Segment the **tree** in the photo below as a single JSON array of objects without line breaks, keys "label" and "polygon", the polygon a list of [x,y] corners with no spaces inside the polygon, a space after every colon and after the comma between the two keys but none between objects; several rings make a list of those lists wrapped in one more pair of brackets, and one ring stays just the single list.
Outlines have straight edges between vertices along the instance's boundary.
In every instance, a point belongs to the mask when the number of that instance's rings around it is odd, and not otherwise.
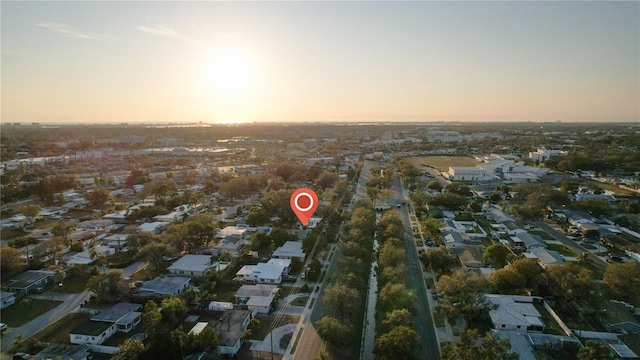
[{"label": "tree", "polygon": [[402,325],[393,328],[388,332],[378,337],[374,346],[374,351],[379,359],[388,359],[409,358],[413,353],[416,347],[419,345],[420,341],[419,335],[414,330],[407,326]]},{"label": "tree", "polygon": [[443,187],[441,183],[441,182],[436,179],[431,179],[426,185],[427,189],[438,191],[441,191]]},{"label": "tree", "polygon": [[607,201],[603,199],[593,198],[586,198],[575,202],[575,206],[579,209],[588,213],[595,217],[598,217],[610,215],[612,213],[613,209],[612,205]]},{"label": "tree", "polygon": [[343,320],[348,319],[350,315],[353,315],[359,303],[359,294],[357,290],[342,284],[334,284],[325,289],[323,297],[323,303],[338,319]]},{"label": "tree", "polygon": [[88,279],[87,284],[87,288],[95,293],[98,300],[99,301],[110,299],[118,299],[128,288],[119,285],[122,279],[122,270],[110,270],[105,274],[97,274]]},{"label": "tree", "polygon": [[143,313],[141,319],[144,329],[148,332],[153,334],[158,333],[160,328],[162,317],[158,307],[157,303],[150,299],[144,306]]},{"label": "tree", "polygon": [[439,219],[430,217],[427,217],[421,224],[423,232],[430,237],[435,240],[440,239],[441,235],[441,227],[443,226],[443,222]]},{"label": "tree", "polygon": [[334,172],[327,171],[323,171],[316,179],[316,183],[320,188],[325,189],[332,187],[333,187],[338,178],[338,174]]},{"label": "tree", "polygon": [[640,264],[633,261],[622,263],[611,263],[607,268],[603,277],[604,282],[607,284],[614,296],[624,299],[636,304],[640,303],[640,296],[638,292],[640,288]]},{"label": "tree", "polygon": [[316,323],[318,327],[318,334],[326,341],[338,347],[343,347],[350,344],[353,330],[353,326],[348,323],[342,322],[336,318],[331,316],[325,316]]},{"label": "tree", "polygon": [[151,243],[146,245],[139,250],[136,255],[137,258],[148,262],[153,268],[154,274],[158,271],[161,266],[164,257],[173,255],[175,252],[171,247],[166,244],[160,243]]},{"label": "tree", "polygon": [[371,203],[374,204],[378,194],[380,191],[379,189],[375,187],[371,187],[367,186],[365,191],[366,191],[367,196],[371,199]]},{"label": "tree", "polygon": [[314,258],[309,265],[309,268],[307,272],[307,277],[309,281],[317,281],[320,275],[322,267],[322,265],[318,259]]},{"label": "tree", "polygon": [[551,291],[556,295],[570,301],[578,299],[588,300],[594,296],[591,295],[596,293],[590,270],[575,263],[567,263],[566,265],[549,267],[547,271]]},{"label": "tree", "polygon": [[29,224],[33,224],[34,221],[37,216],[42,209],[39,205],[31,204],[27,205],[25,205],[21,207],[20,206],[20,211],[27,219],[29,223]]},{"label": "tree", "polygon": [[0,249],[0,269],[2,274],[9,274],[16,270],[20,269],[22,267],[23,261],[21,258],[22,253],[17,249],[7,246],[2,246]]},{"label": "tree", "polygon": [[103,204],[111,198],[111,194],[110,193],[107,189],[103,188],[97,188],[87,194],[86,195],[87,200],[94,206],[98,206]]},{"label": "tree", "polygon": [[411,308],[416,301],[416,297],[414,293],[408,289],[407,289],[405,285],[401,283],[388,283],[381,289],[379,294],[380,308],[390,312],[391,311],[399,309],[406,309]]},{"label": "tree", "polygon": [[483,262],[487,263],[497,269],[503,268],[508,262],[509,257],[513,255],[509,249],[505,246],[501,244],[497,243],[493,244],[486,248],[485,253],[483,256]]},{"label": "tree", "polygon": [[579,360],[597,360],[610,359],[612,358],[611,353],[608,348],[604,345],[591,340],[587,340],[586,345],[579,350],[577,355]]},{"label": "tree", "polygon": [[76,224],[65,221],[59,221],[53,226],[52,231],[53,236],[58,236],[63,238],[65,245],[69,240],[69,236],[74,228]]},{"label": "tree", "polygon": [[450,272],[453,267],[459,263],[457,258],[451,255],[448,249],[444,246],[440,246],[439,248],[431,250],[426,251],[421,254],[421,259],[426,268],[427,267],[430,266],[433,271],[442,274],[446,274]]},{"label": "tree", "polygon": [[392,267],[402,263],[406,257],[406,253],[404,249],[400,245],[399,240],[392,241],[389,239],[384,243],[379,251],[378,261],[380,268]]},{"label": "tree", "polygon": [[421,191],[416,191],[418,192],[413,193],[410,197],[413,202],[416,211],[418,211],[425,210],[428,199],[428,197],[425,193]]},{"label": "tree", "polygon": [[383,319],[382,324],[381,332],[385,332],[389,331],[394,328],[400,326],[406,326],[410,327],[413,325],[412,314],[406,309],[396,309],[386,314],[385,318]]},{"label": "tree", "polygon": [[512,262],[510,265],[516,269],[518,273],[522,275],[525,279],[525,287],[532,293],[537,293],[540,286],[544,285],[546,282],[546,280],[543,273],[544,269],[540,266],[536,260],[527,258],[521,258]]},{"label": "tree", "polygon": [[145,349],[144,345],[141,340],[137,339],[127,339],[118,347],[118,351],[110,360],[137,360],[142,353],[143,353]]},{"label": "tree", "polygon": [[508,338],[499,339],[495,333],[490,333],[481,340],[477,329],[472,329],[463,331],[455,345],[448,343],[443,343],[441,358],[444,360],[480,360],[484,359],[501,360],[515,360],[519,359],[519,354],[510,352],[511,346]]},{"label": "tree", "polygon": [[166,298],[161,301],[160,307],[162,308],[161,312],[162,318],[162,323],[165,328],[170,329],[177,327],[181,323],[185,317],[188,310],[186,304],[182,298],[176,297],[172,297],[170,298]]},{"label": "tree", "polygon": [[495,271],[491,273],[489,281],[490,281],[491,289],[502,294],[522,294],[526,286],[526,278],[518,272],[516,268],[510,266]]},{"label": "tree", "polygon": [[464,272],[464,270],[458,270],[451,275],[444,275],[440,277],[437,284],[437,288],[434,294],[439,303],[439,308],[450,316],[454,317],[463,315],[468,321],[487,311],[490,307],[490,303],[484,295],[489,288],[489,284],[484,276]]},{"label": "tree", "polygon": [[467,197],[451,192],[445,192],[447,193],[437,195],[430,198],[429,203],[430,205],[440,207],[445,209],[454,211],[457,210],[464,210],[469,203],[469,199]]},{"label": "tree", "polygon": [[471,195],[471,192],[469,186],[462,184],[463,183],[452,182],[445,187],[445,191],[450,193],[454,193],[460,195],[464,197]]},{"label": "tree", "polygon": [[180,252],[192,253],[215,238],[216,232],[214,225],[214,218],[212,214],[206,213],[202,213],[191,217],[186,221],[182,223],[172,223],[163,234],[163,241],[171,243]]}]

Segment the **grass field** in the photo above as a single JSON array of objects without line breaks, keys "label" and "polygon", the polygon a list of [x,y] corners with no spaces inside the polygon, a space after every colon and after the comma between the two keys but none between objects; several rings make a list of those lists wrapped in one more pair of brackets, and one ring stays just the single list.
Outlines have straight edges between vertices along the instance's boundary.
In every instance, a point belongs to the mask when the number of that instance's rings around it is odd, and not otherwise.
[{"label": "grass field", "polygon": [[467,167],[472,167],[477,165],[478,163],[476,160],[469,157],[463,156],[423,156],[419,157],[406,158],[406,160],[410,163],[414,165],[419,169],[424,171],[425,167],[428,166],[432,167],[440,171],[448,171],[450,166]]},{"label": "grass field", "polygon": [[61,303],[60,301],[44,300],[25,298],[11,306],[2,310],[1,313],[2,322],[5,323],[10,327],[16,327],[20,326],[52,309]]},{"label": "grass field", "polygon": [[617,185],[604,183],[596,182],[592,182],[597,186],[604,190],[612,191],[614,193],[618,195],[626,196],[633,195],[638,195],[632,191],[618,187]]}]

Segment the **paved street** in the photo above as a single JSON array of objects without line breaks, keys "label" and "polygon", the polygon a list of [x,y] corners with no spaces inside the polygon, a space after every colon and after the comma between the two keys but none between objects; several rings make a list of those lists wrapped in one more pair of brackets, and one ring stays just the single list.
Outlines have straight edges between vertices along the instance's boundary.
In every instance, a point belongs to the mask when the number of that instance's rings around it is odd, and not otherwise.
[{"label": "paved street", "polygon": [[561,243],[565,245],[572,251],[578,255],[584,252],[588,252],[588,258],[592,263],[595,266],[603,270],[604,271],[609,264],[601,258],[596,255],[589,252],[581,246],[574,241],[568,238],[563,234],[559,232],[547,224],[543,221],[536,221],[535,224]]},{"label": "paved street", "polygon": [[[440,359],[438,340],[436,336],[432,314],[429,304],[421,266],[415,243],[413,232],[409,216],[408,206],[401,206],[398,210],[405,228],[403,236],[403,241],[407,258],[406,266],[408,271],[407,284],[408,288],[413,291],[418,300],[415,309],[413,309],[416,323],[415,330],[420,334],[422,347],[418,350],[421,354],[420,358],[427,359]],[[395,173],[392,186],[393,196],[392,202],[399,204],[408,197],[404,189],[397,173]]]}]

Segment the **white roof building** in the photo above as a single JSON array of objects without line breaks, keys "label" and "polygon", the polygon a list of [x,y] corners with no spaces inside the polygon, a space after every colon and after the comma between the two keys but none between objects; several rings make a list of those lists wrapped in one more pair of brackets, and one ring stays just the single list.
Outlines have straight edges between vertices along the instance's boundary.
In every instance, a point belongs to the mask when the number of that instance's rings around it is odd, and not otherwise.
[{"label": "white roof building", "polygon": [[527,296],[514,296],[506,295],[486,294],[487,299],[495,305],[495,309],[489,311],[490,318],[496,330],[514,330],[520,332],[542,332],[546,327],[542,320],[542,316],[533,303],[536,298]]},{"label": "white roof building", "polygon": [[217,263],[211,261],[211,256],[207,255],[201,255],[187,254],[182,257],[169,266],[167,270],[173,274],[179,275],[194,276],[203,276],[206,271],[212,268],[216,267]]},{"label": "white roof building", "polygon": [[[256,265],[244,265],[236,274],[236,276],[245,281],[251,282],[262,283],[281,284],[283,274],[287,268],[285,264],[278,262],[270,262],[268,263],[259,263]],[[286,259],[278,259],[282,261]]]},{"label": "white roof building", "polygon": [[137,229],[138,232],[149,232],[153,233],[158,234],[164,230],[168,225],[170,223],[166,222],[153,222],[149,223],[144,223],[140,225]]},{"label": "white roof building", "polygon": [[286,259],[298,258],[304,261],[306,255],[305,254],[302,249],[302,242],[294,241],[286,241],[282,246],[277,248],[274,252],[271,258]]}]

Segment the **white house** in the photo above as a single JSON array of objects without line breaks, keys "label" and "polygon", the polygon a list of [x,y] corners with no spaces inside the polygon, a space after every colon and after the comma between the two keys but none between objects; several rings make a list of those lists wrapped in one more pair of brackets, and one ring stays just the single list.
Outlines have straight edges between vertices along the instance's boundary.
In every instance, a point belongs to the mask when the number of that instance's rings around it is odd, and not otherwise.
[{"label": "white house", "polygon": [[212,262],[211,256],[207,255],[202,255],[186,254],[169,266],[167,270],[172,274],[196,277],[200,277],[204,275],[204,273],[210,269],[214,268],[219,264],[216,262]]},{"label": "white house", "polygon": [[101,312],[72,330],[69,335],[71,344],[92,344],[97,345],[101,344],[117,331],[128,333],[137,325],[141,322],[141,312],[137,312],[143,305],[130,303],[119,303],[108,309]]},{"label": "white house", "polygon": [[255,296],[264,297],[268,297],[272,295],[277,293],[278,289],[278,285],[260,284],[251,285],[249,284],[245,284],[240,287],[236,292],[234,296],[237,304],[245,304],[250,298]]},{"label": "white house", "polygon": [[227,310],[220,319],[220,320],[212,322],[220,340],[218,347],[218,355],[235,356],[239,350],[243,343],[243,334],[249,326],[251,318],[251,313],[247,310],[234,310]]},{"label": "white house", "polygon": [[[244,265],[235,275],[242,280],[250,282],[273,284],[280,284],[284,273],[288,273],[288,267],[290,264],[290,260],[286,259],[272,259],[267,263],[259,263],[256,265]],[[289,261],[289,265],[287,265],[282,261]],[[274,260],[278,260],[278,262],[272,261]]]},{"label": "white house", "polygon": [[542,320],[542,316],[533,303],[537,298],[541,302],[541,298],[526,296],[486,294],[487,299],[496,307],[488,312],[495,330],[514,330],[520,332],[542,332],[547,327]]},{"label": "white house", "polygon": [[277,248],[273,253],[272,258],[285,259],[299,258],[300,260],[304,261],[306,255],[305,254],[302,249],[302,242],[294,241],[286,241],[282,246]]}]

